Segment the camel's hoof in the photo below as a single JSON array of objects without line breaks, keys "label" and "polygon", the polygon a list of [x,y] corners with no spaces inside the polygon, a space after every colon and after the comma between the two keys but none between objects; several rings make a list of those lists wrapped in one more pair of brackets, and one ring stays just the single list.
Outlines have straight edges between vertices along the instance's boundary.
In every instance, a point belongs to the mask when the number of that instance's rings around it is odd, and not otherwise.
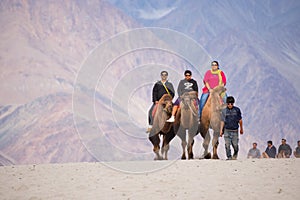
[{"label": "camel's hoof", "polygon": [[193,154],[189,154],[188,159],[194,159],[194,158]]},{"label": "camel's hoof", "polygon": [[204,159],[211,159],[211,153],[207,153],[204,157]]},{"label": "camel's hoof", "polygon": [[163,157],[155,157],[154,160],[163,160]]},{"label": "camel's hoof", "polygon": [[213,155],[212,159],[219,159],[218,155]]},{"label": "camel's hoof", "polygon": [[186,156],[184,154],[181,158],[181,160],[186,160]]}]

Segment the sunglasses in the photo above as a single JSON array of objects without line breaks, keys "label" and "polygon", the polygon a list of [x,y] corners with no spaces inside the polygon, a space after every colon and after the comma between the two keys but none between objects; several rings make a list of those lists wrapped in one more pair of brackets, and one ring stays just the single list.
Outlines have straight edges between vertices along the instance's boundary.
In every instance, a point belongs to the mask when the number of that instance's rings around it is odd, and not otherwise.
[{"label": "sunglasses", "polygon": [[168,76],[168,74],[164,74],[166,73],[162,74],[160,75],[162,76]]},{"label": "sunglasses", "polygon": [[226,103],[229,105],[233,105],[233,103]]},{"label": "sunglasses", "polygon": [[192,76],[190,74],[186,74],[185,76]]},{"label": "sunglasses", "polygon": [[213,64],[210,66],[219,66],[217,64]]}]

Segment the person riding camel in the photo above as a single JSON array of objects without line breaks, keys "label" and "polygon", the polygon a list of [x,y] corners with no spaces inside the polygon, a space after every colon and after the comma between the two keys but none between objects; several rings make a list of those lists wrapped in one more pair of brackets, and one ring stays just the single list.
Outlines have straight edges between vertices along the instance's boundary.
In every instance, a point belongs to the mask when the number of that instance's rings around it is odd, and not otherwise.
[{"label": "person riding camel", "polygon": [[186,70],[184,73],[185,78],[180,81],[177,89],[178,95],[178,97],[174,104],[172,111],[172,116],[166,121],[169,122],[174,122],[175,120],[175,115],[177,111],[180,104],[180,98],[185,92],[196,91],[198,94],[198,86],[197,81],[191,78],[192,74],[193,73],[189,70]]},{"label": "person riding camel", "polygon": [[146,133],[148,133],[151,131],[153,123],[153,111],[157,105],[161,97],[165,94],[169,94],[173,97],[172,98],[176,95],[175,94],[174,88],[172,83],[168,81],[168,72],[166,71],[162,71],[160,75],[161,75],[161,80],[156,82],[153,87],[152,92],[152,100],[153,104],[152,105],[148,112],[148,122],[149,124]]},{"label": "person riding camel", "polygon": [[[204,86],[202,89],[202,94],[200,99],[199,108],[199,119],[201,119],[202,111],[205,104],[212,89],[213,89],[217,86],[221,86],[219,85],[225,86],[226,84],[226,77],[224,73],[224,72],[219,69],[219,65],[218,61],[212,61],[211,65],[211,69],[206,72],[203,80]],[[226,101],[227,96],[225,92],[222,94],[221,94],[223,102],[224,104]]]}]

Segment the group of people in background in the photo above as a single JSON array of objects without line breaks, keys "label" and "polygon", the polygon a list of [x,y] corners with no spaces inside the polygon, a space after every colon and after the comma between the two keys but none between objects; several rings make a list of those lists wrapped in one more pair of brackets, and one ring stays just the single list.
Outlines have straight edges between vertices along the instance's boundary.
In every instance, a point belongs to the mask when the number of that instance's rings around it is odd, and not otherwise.
[{"label": "group of people in background", "polygon": [[274,146],[272,141],[268,141],[267,144],[267,146],[264,152],[261,153],[259,149],[257,147],[257,143],[255,142],[254,141],[253,146],[248,152],[247,158],[289,158],[292,156],[292,152],[295,157],[296,158],[300,158],[300,139],[297,143],[297,146],[293,153],[292,149],[288,143],[287,145],[286,139],[283,138],[281,141],[281,144],[278,149],[278,151],[277,153],[277,148]]}]

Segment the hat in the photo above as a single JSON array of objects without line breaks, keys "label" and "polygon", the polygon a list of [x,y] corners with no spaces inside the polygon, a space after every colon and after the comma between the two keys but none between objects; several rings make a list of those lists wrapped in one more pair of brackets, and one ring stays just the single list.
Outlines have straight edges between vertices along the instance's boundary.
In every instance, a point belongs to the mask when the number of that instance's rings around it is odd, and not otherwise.
[{"label": "hat", "polygon": [[184,75],[188,75],[186,74],[192,75],[192,72],[190,70],[186,70],[184,73]]}]

